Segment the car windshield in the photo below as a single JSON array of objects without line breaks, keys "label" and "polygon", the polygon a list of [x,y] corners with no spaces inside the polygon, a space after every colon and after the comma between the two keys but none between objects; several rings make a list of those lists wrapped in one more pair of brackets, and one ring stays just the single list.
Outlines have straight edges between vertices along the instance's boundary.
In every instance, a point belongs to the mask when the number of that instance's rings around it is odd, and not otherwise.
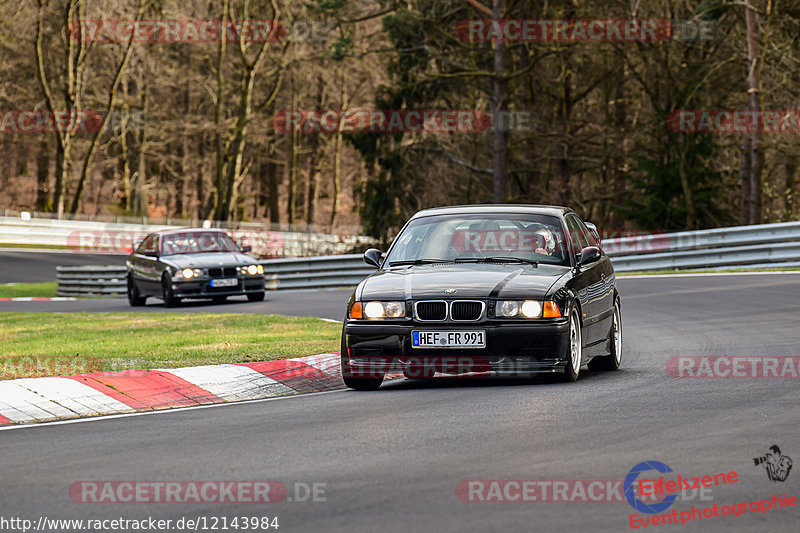
[{"label": "car windshield", "polygon": [[163,235],[163,255],[208,253],[213,252],[234,252],[239,251],[239,247],[231,237],[222,232],[200,231],[196,232],[185,232]]},{"label": "car windshield", "polygon": [[387,256],[387,266],[396,266],[404,264],[436,262],[480,262],[484,261],[503,262],[525,262],[570,265],[560,219],[554,216],[531,214],[499,214],[441,215],[420,218],[410,222],[397,237]]}]

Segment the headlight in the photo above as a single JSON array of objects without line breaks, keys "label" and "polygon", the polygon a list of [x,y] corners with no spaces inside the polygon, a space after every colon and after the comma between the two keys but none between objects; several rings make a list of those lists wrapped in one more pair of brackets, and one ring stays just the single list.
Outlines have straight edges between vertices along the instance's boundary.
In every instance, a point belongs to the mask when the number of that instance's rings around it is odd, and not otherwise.
[{"label": "headlight", "polygon": [[241,274],[253,275],[262,274],[264,273],[263,265],[257,265],[241,266],[237,268]]},{"label": "headlight", "polygon": [[538,301],[534,300],[527,300],[521,305],[520,312],[524,317],[529,318],[537,318],[541,315],[542,307]]},{"label": "headlight", "polygon": [[192,279],[190,278],[199,277],[203,272],[199,269],[186,268],[177,272],[175,276],[177,278]]},{"label": "headlight", "polygon": [[497,303],[496,308],[496,315],[502,317],[514,317],[518,315],[519,311],[519,302],[513,301],[502,301]]},{"label": "headlight", "polygon": [[405,303],[400,301],[388,302],[380,302],[372,301],[364,304],[363,309],[363,315],[367,318],[371,319],[388,318],[396,318],[405,317]]},{"label": "headlight", "polygon": [[[540,318],[542,315],[542,303],[536,300],[527,300],[523,301],[497,301],[494,314],[498,317],[513,318]],[[546,302],[551,304],[553,302]]]}]

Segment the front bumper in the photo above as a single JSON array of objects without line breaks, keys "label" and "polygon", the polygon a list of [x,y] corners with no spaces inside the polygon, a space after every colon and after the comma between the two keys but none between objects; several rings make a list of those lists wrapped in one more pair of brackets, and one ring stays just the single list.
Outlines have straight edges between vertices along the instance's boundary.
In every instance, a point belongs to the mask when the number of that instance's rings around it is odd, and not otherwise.
[{"label": "front bumper", "polygon": [[172,280],[172,288],[175,297],[182,298],[211,298],[217,296],[230,296],[250,294],[264,292],[265,288],[264,280],[264,276],[237,276],[237,286],[225,287],[210,287],[211,278],[200,278],[185,280]]},{"label": "front bumper", "polygon": [[[498,320],[471,324],[427,323],[388,324],[364,321],[348,321],[345,327],[346,349],[343,359],[345,370],[355,375],[373,375],[377,373],[435,371],[447,374],[461,374],[479,372],[494,372],[500,374],[548,373],[561,371],[568,362],[562,355],[568,353],[569,325],[566,319],[554,319],[535,323],[514,321],[503,322]],[[411,348],[411,332],[429,330],[472,330],[481,329],[486,332],[486,348]]]}]

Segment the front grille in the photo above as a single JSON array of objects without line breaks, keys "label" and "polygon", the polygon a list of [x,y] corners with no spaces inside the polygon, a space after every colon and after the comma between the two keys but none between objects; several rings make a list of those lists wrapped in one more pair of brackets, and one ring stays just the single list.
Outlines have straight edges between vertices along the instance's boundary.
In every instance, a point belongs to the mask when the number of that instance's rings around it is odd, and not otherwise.
[{"label": "front grille", "polygon": [[477,301],[454,301],[451,305],[451,316],[453,320],[460,321],[474,321],[480,319],[483,312],[484,303]]},{"label": "front grille", "polygon": [[214,268],[209,268],[208,272],[210,277],[214,278],[221,277],[237,277],[237,267],[230,267],[218,268]]},{"label": "front grille", "polygon": [[445,320],[447,312],[447,304],[443,301],[431,301],[429,302],[418,302],[416,306],[416,315],[417,319],[425,321],[441,321]]}]

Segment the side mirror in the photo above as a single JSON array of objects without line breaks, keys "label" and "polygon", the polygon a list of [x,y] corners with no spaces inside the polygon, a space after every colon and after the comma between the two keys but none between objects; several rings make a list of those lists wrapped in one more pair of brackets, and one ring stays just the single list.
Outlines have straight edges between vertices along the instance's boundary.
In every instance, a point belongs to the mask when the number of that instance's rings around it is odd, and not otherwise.
[{"label": "side mirror", "polygon": [[240,248],[242,253],[247,253],[252,251],[252,246],[248,245],[245,245]]},{"label": "side mirror", "polygon": [[377,268],[380,268],[380,264],[383,258],[383,252],[374,248],[372,248],[367,250],[364,254],[363,258],[364,262]]},{"label": "side mirror", "polygon": [[602,240],[598,230],[595,224],[587,222],[585,222],[585,224],[589,230],[590,230],[597,240],[598,244],[600,245],[602,244]]},{"label": "side mirror", "polygon": [[601,252],[599,248],[595,246],[591,246],[582,249],[581,251],[580,258],[578,262],[578,266],[582,266],[598,261],[602,256]]}]

